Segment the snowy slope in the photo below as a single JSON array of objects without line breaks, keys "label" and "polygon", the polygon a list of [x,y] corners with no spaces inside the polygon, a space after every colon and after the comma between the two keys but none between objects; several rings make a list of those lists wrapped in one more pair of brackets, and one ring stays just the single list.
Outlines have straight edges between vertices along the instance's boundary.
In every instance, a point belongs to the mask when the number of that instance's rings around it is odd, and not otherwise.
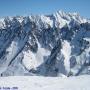
[{"label": "snowy slope", "polygon": [[30,75],[57,76],[65,75],[66,76],[70,76],[74,75],[77,76],[83,74],[90,74],[90,22],[89,20],[82,17],[79,14],[75,13],[68,13],[61,11],[59,11],[51,15],[32,15],[24,17],[22,16],[11,17],[7,17],[0,19],[0,76],[6,76],[25,75]]},{"label": "snowy slope", "polygon": [[90,76],[86,75],[82,76],[74,77],[65,78],[67,77],[61,77],[63,78],[59,77],[48,77],[32,76],[21,76],[5,77],[3,78],[2,76],[0,79],[0,87],[3,88],[8,88],[8,87],[12,89],[10,89],[8,90],[12,90],[13,86],[14,87],[18,88],[17,89],[13,89],[14,90],[90,90]]}]

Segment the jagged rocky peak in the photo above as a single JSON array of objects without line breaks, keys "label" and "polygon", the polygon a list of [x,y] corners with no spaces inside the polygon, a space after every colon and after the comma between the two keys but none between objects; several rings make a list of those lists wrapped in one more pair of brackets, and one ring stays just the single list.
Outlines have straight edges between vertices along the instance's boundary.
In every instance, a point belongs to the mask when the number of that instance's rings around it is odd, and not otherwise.
[{"label": "jagged rocky peak", "polygon": [[64,75],[69,76],[73,75],[90,74],[90,20],[83,18],[79,15],[75,13],[68,13],[61,11],[59,11],[51,15],[38,15],[22,16],[10,17],[6,17],[2,19],[0,19],[0,75],[3,76],[7,76],[14,75],[12,76],[19,75],[34,75],[53,76],[60,76]]},{"label": "jagged rocky peak", "polygon": [[[53,27],[55,23],[56,28],[57,27],[58,27],[62,28],[65,24],[68,24],[73,20],[79,23],[83,23],[87,22],[87,19],[83,18],[77,13],[66,13],[66,12],[59,10],[61,11],[56,11],[58,12],[51,14],[53,15],[30,15],[29,18],[30,20],[30,21],[34,22],[38,25],[38,23],[44,23],[42,24],[47,26],[45,27],[47,28],[49,26]],[[10,23],[11,20],[13,23],[14,19],[16,19],[21,23],[24,19],[25,17],[29,17],[28,16],[17,16],[15,17],[5,17],[4,19],[0,19],[0,25],[1,23],[0,28],[2,27],[3,29],[5,26],[5,19],[7,23],[8,21]],[[40,27],[41,24],[39,24]]]}]

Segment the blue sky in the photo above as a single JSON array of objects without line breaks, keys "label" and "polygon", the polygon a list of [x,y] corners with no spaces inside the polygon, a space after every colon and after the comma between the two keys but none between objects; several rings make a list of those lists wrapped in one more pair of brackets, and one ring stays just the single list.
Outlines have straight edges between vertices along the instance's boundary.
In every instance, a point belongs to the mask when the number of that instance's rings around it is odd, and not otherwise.
[{"label": "blue sky", "polygon": [[87,17],[85,18],[90,18],[90,0],[0,0],[0,17],[7,16],[23,15],[28,15],[32,13],[33,14],[48,14],[56,12],[54,11],[62,10],[66,12],[77,12],[82,16]]}]

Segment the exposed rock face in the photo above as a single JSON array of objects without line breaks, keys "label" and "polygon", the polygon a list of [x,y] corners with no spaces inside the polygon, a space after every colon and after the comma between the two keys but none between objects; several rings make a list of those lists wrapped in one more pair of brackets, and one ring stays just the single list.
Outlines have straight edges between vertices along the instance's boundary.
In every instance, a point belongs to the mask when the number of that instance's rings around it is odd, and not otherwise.
[{"label": "exposed rock face", "polygon": [[90,21],[79,16],[78,14],[74,13],[75,14],[67,13],[59,11],[54,14],[45,16],[43,15],[32,16],[24,17],[7,17],[3,19],[0,20],[0,74],[1,76],[20,75],[35,75],[54,76],[58,76],[65,75],[67,76],[85,74],[90,74]]}]

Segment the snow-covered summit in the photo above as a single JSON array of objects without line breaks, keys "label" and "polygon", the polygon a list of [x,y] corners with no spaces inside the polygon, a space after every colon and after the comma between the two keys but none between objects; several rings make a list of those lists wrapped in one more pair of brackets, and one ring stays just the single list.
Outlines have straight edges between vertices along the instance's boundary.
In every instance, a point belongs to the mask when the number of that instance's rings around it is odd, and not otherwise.
[{"label": "snow-covered summit", "polygon": [[1,76],[18,75],[35,75],[54,76],[60,76],[65,75],[67,76],[85,74],[90,74],[90,20],[83,18],[78,14],[76,13],[68,13],[61,11],[59,11],[51,15],[37,15],[23,16],[7,17],[0,19],[0,74]]}]

